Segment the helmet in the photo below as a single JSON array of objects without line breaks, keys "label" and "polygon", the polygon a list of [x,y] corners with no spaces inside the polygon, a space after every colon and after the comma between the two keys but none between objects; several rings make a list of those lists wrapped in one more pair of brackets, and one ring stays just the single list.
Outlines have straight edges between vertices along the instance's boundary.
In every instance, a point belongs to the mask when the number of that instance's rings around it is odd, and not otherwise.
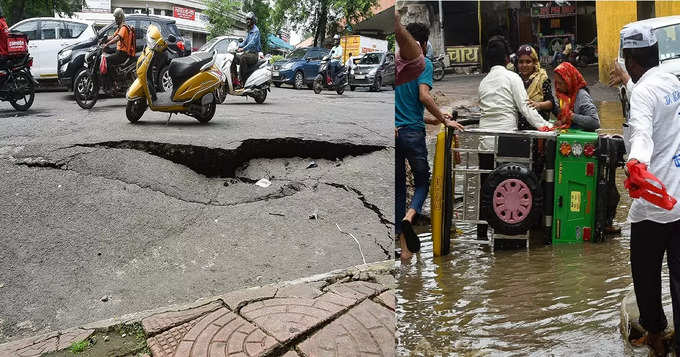
[{"label": "helmet", "polygon": [[340,40],[340,35],[338,34],[336,34],[333,38],[334,41],[336,41]]},{"label": "helmet", "polygon": [[116,8],[113,13],[114,18],[118,23],[119,19],[121,21],[125,19],[125,16],[124,12],[122,8]]},{"label": "helmet", "polygon": [[252,12],[248,12],[246,15],[246,20],[252,20],[253,23],[256,23],[257,21],[257,19],[254,13]]}]

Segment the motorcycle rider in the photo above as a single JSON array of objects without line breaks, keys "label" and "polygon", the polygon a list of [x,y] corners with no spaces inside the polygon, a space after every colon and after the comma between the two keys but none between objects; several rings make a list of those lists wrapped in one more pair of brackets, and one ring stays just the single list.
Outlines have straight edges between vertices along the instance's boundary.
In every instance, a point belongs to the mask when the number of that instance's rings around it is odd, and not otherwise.
[{"label": "motorcycle rider", "polygon": [[334,47],[331,48],[330,55],[330,59],[329,68],[331,72],[332,76],[332,80],[334,80],[341,66],[343,54],[343,49],[340,43],[340,37],[337,33],[333,38],[334,42]]},{"label": "motorcycle rider", "polygon": [[[122,8],[116,8],[113,13],[114,18],[118,28],[113,37],[106,42],[102,47],[107,47],[112,44],[117,43],[116,48],[116,52],[112,54],[108,54],[104,55],[108,66],[117,66],[123,63],[131,57],[133,57],[135,52],[135,44],[131,43],[132,30],[130,28],[125,22],[125,15]],[[106,74],[110,76],[111,70]]]},{"label": "motorcycle rider", "polygon": [[249,12],[246,14],[246,18],[248,29],[248,34],[244,42],[237,50],[238,53],[235,57],[231,67],[231,72],[236,74],[236,65],[240,65],[240,76],[236,79],[235,88],[246,84],[245,83],[247,78],[246,75],[249,71],[249,66],[256,64],[258,60],[260,51],[262,51],[260,37],[260,31],[256,25],[257,19],[253,12]]}]

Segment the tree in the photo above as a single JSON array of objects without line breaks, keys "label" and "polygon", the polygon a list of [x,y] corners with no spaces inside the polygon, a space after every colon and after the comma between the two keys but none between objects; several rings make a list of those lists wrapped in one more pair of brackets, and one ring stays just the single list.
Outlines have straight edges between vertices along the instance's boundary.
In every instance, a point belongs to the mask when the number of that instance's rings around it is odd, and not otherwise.
[{"label": "tree", "polygon": [[263,53],[268,53],[270,49],[269,48],[267,39],[268,35],[273,33],[271,23],[271,9],[269,3],[265,0],[254,0],[248,1],[244,4],[244,11],[248,12],[252,11],[255,15],[257,19],[257,26],[260,32],[262,49]]},{"label": "tree", "polygon": [[215,37],[224,35],[228,33],[233,29],[236,22],[235,17],[229,15],[238,13],[242,2],[238,0],[208,0],[207,3],[208,6],[205,13],[209,18],[208,30],[209,32],[209,39]]},{"label": "tree", "polygon": [[7,22],[10,26],[20,21],[28,18],[45,16],[52,17],[56,13],[64,14],[68,16],[72,16],[74,12],[80,11],[85,3],[85,0],[0,0],[0,4]]},{"label": "tree", "polygon": [[299,30],[312,32],[314,39],[314,46],[323,45],[325,38],[329,37],[342,32],[341,20],[352,25],[373,14],[372,8],[376,6],[378,2],[377,0],[276,0],[272,22],[277,26],[290,25],[295,32]]}]

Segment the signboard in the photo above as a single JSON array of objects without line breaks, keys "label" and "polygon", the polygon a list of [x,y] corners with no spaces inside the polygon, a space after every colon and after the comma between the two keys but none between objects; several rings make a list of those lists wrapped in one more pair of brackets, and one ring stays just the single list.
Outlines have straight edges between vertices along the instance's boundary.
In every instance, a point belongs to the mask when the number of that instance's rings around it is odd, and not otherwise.
[{"label": "signboard", "polygon": [[187,8],[182,7],[174,6],[173,16],[177,18],[185,19],[190,20],[195,20],[195,10]]},{"label": "signboard", "polygon": [[90,12],[94,12],[111,13],[111,0],[85,0],[83,7],[83,11]]},{"label": "signboard", "polygon": [[210,19],[208,15],[201,13],[196,13],[197,18],[198,16],[198,21],[200,21],[206,23],[206,24],[209,23]]},{"label": "signboard", "polygon": [[569,6],[552,6],[536,7],[532,7],[531,11],[532,17],[545,18],[549,18],[571,16],[576,16],[576,5],[571,5]]},{"label": "signboard", "polygon": [[479,65],[479,56],[480,46],[446,46],[446,52],[449,56],[450,64],[451,66],[460,65]]}]

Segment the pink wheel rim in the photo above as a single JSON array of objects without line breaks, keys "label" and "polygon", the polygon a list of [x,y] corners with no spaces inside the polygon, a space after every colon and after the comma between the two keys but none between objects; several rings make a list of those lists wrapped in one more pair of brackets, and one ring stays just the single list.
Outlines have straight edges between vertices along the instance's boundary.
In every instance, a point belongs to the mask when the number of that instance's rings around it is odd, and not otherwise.
[{"label": "pink wheel rim", "polygon": [[509,224],[515,224],[523,221],[530,213],[532,206],[532,194],[530,189],[523,181],[516,179],[506,179],[499,184],[494,191],[493,200],[493,208],[498,218],[502,221]]}]

